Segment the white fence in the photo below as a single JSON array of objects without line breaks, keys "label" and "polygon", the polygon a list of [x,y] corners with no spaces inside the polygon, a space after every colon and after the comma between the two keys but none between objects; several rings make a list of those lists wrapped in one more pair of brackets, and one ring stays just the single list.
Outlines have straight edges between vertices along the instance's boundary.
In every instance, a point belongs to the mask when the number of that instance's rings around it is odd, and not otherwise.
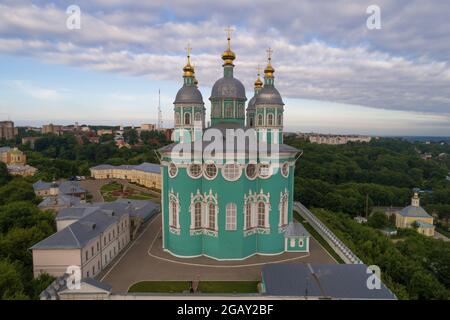
[{"label": "white fence", "polygon": [[344,261],[345,263],[350,264],[363,264],[362,260],[355,254],[328,228],[310,211],[303,205],[299,202],[294,202],[294,210],[296,210],[324,239]]}]

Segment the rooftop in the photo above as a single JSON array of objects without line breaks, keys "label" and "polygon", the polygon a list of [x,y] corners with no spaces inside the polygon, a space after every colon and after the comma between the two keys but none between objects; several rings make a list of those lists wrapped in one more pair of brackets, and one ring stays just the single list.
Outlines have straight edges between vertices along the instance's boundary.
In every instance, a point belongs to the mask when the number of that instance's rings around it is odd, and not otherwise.
[{"label": "rooftop", "polygon": [[268,264],[263,267],[262,273],[265,286],[265,295],[282,296],[291,296],[321,298],[338,299],[376,299],[389,300],[396,299],[395,295],[382,283],[380,289],[368,289],[367,284],[368,274],[366,265],[362,264],[306,264],[299,263],[295,264]]}]

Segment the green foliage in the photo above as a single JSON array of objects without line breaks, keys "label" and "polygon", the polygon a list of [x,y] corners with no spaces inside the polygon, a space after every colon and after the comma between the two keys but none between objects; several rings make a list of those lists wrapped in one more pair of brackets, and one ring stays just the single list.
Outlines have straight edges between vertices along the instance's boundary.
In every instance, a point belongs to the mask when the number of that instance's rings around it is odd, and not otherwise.
[{"label": "green foliage", "polygon": [[353,251],[368,265],[378,265],[382,272],[382,278],[384,282],[399,298],[406,299],[450,299],[449,273],[450,265],[450,248],[448,244],[440,240],[425,237],[411,230],[407,231],[408,236],[405,241],[392,242],[378,231],[368,226],[359,224],[351,219],[348,215],[341,213],[334,213],[321,209],[313,209],[314,213]]},{"label": "green foliage", "polygon": [[[300,201],[308,207],[320,207],[335,211],[340,211],[355,215],[364,215],[366,210],[366,197],[368,197],[368,206],[370,211],[375,206],[405,206],[409,204],[412,188],[432,189],[433,193],[422,197],[422,204],[450,204],[450,183],[444,179],[450,168],[445,162],[434,160],[422,161],[417,150],[424,152],[421,148],[428,145],[389,138],[376,139],[369,143],[352,143],[337,146],[331,145],[312,144],[296,137],[287,137],[284,142],[303,150],[303,154],[296,163],[295,180],[295,200]],[[435,145],[440,151],[450,153],[450,146]]]},{"label": "green foliage", "polygon": [[46,212],[42,212],[35,206],[38,201],[33,192],[31,179],[27,179],[15,177],[8,183],[0,188],[0,299],[37,299],[39,294],[45,285],[51,282],[53,278],[48,276],[43,276],[33,280],[32,265],[32,255],[29,248],[38,242],[47,237],[55,232],[54,218],[53,214]]},{"label": "green foliage", "polygon": [[368,221],[368,225],[372,227],[372,228],[381,229],[389,226],[393,226],[391,222],[385,213],[381,212],[375,212],[369,217]]},{"label": "green foliage", "polygon": [[131,145],[137,144],[139,140],[139,136],[136,130],[134,129],[126,129],[123,134],[124,140]]},{"label": "green foliage", "polygon": [[8,171],[7,168],[6,164],[0,161],[0,186],[4,185],[11,180],[11,176]]}]

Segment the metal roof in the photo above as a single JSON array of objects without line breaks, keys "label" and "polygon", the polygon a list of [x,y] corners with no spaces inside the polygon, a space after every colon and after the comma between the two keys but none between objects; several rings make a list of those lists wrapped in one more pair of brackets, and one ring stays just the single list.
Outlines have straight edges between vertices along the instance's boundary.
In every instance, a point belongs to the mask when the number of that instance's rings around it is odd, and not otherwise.
[{"label": "metal roof", "polygon": [[196,86],[192,85],[183,85],[179,90],[176,95],[175,99],[174,104],[185,103],[195,104],[199,104],[203,105],[204,104],[202,95],[201,93]]},{"label": "metal roof", "polygon": [[382,283],[380,289],[369,289],[367,285],[367,280],[370,274],[367,273],[367,266],[363,264],[306,264],[299,263],[295,264],[268,264],[263,266],[262,275],[265,287],[265,295],[282,296],[291,296],[320,298],[343,299],[396,299],[395,295]]},{"label": "metal roof", "polygon": [[404,208],[399,212],[401,214],[400,215],[408,217],[420,217],[431,218],[431,217],[422,207],[418,206],[413,206],[411,205]]},{"label": "metal roof", "polygon": [[308,231],[306,230],[302,224],[294,221],[291,221],[288,226],[285,233],[285,237],[309,237],[310,235]]}]

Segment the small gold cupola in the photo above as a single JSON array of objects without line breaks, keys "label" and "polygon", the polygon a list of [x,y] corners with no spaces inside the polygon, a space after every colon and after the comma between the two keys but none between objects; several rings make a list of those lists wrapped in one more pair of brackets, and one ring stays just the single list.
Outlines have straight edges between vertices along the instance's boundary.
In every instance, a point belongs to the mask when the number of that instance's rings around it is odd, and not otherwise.
[{"label": "small gold cupola", "polygon": [[257,89],[262,88],[263,84],[262,80],[260,78],[260,66],[258,65],[257,71],[258,70],[256,82],[255,80],[254,84],[254,88]]},{"label": "small gold cupola", "polygon": [[187,51],[187,64],[184,66],[183,71],[184,72],[183,75],[185,77],[194,77],[195,71],[194,72],[194,68],[191,64],[190,59],[190,54],[191,48],[189,43],[186,49]]},{"label": "small gold cupola", "polygon": [[265,77],[271,78],[275,77],[274,76],[275,69],[272,67],[271,62],[271,56],[273,52],[273,51],[270,47],[267,49],[268,59],[268,63],[265,69],[264,70]]},{"label": "small gold cupola", "polygon": [[224,52],[223,51],[222,58],[224,62],[224,66],[227,65],[233,65],[233,61],[234,61],[236,57],[235,53],[231,50],[231,43],[230,45],[231,37],[231,32],[234,31],[229,25],[225,30],[227,33],[227,38],[228,44],[227,48]]}]

